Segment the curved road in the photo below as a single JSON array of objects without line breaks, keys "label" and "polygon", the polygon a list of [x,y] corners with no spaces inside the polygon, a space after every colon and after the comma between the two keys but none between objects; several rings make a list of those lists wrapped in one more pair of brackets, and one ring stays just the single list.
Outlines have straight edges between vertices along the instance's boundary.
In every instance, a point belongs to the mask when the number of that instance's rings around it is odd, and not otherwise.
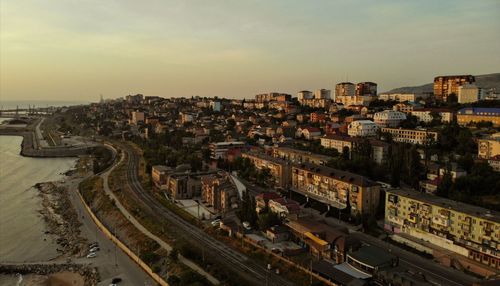
[{"label": "curved road", "polygon": [[279,286],[296,285],[269,270],[263,265],[257,263],[243,254],[231,248],[223,243],[208,235],[201,229],[192,225],[164,206],[154,198],[152,194],[143,188],[138,179],[138,173],[139,155],[133,150],[126,148],[128,160],[128,165],[127,180],[133,192],[146,208],[153,214],[172,223],[179,229],[209,252],[213,254],[216,259],[232,270],[237,272],[253,285],[270,285]]}]

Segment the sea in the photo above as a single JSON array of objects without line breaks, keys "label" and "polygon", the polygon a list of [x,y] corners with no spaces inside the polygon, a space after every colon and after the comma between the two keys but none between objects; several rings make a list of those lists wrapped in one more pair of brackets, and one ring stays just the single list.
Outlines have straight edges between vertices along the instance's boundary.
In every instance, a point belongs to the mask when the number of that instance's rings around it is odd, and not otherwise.
[{"label": "sea", "polygon": [[89,102],[79,101],[55,101],[45,100],[31,101],[25,100],[27,101],[20,100],[14,101],[4,100],[0,100],[0,110],[10,110],[18,108],[21,109],[26,109],[30,107],[41,108],[51,107],[56,107],[69,106],[74,105],[89,104]]},{"label": "sea", "polygon": [[[75,166],[76,158],[36,158],[24,157],[20,155],[21,145],[23,138],[18,136],[0,136],[0,262],[20,262],[29,261],[33,262],[50,260],[58,256],[57,245],[53,236],[45,233],[47,229],[43,218],[39,212],[42,208],[41,199],[38,194],[38,190],[33,186],[37,183],[64,179],[63,173]],[[0,275],[0,285],[24,285],[15,277]],[[9,118],[0,118],[1,123]]]}]

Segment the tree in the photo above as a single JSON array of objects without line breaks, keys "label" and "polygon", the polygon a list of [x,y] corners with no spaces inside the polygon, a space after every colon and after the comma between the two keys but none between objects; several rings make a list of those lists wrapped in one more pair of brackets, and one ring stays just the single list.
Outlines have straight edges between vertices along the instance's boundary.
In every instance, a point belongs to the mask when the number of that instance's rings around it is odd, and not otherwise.
[{"label": "tree", "polygon": [[452,176],[449,170],[449,168],[447,168],[442,178],[442,179],[437,188],[436,194],[439,196],[448,198],[453,185]]},{"label": "tree", "polygon": [[282,224],[281,223],[281,221],[278,215],[278,214],[275,213],[271,211],[269,211],[259,214],[258,219],[258,225],[260,229],[260,230],[264,231],[273,226]]}]

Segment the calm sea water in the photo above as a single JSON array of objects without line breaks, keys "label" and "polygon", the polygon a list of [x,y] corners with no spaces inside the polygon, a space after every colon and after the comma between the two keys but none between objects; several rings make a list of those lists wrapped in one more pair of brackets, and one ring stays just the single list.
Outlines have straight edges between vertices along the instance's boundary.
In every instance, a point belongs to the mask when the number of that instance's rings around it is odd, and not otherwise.
[{"label": "calm sea water", "polygon": [[38,108],[43,108],[52,106],[56,107],[76,105],[87,104],[90,102],[76,101],[27,101],[10,101],[0,100],[0,109],[4,110],[7,109],[16,109],[16,107],[19,107],[20,109],[25,108],[32,107],[34,106]]},{"label": "calm sea water", "polygon": [[62,179],[64,176],[60,174],[75,166],[77,160],[73,158],[31,158],[20,156],[22,137],[14,136],[0,136],[0,262],[42,261],[57,257],[56,246],[52,237],[46,234],[45,223],[38,211],[42,208],[40,198],[37,194],[38,190],[33,187],[36,183]]}]

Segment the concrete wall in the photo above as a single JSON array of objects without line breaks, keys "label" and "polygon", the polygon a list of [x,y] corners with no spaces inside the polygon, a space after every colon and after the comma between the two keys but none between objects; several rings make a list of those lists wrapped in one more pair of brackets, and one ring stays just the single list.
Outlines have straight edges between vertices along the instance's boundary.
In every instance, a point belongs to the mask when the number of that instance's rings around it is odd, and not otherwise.
[{"label": "concrete wall", "polygon": [[145,263],[134,253],[123,243],[108,230],[100,221],[95,215],[85,201],[78,190],[78,195],[84,206],[87,211],[95,223],[108,239],[109,239],[114,243],[121,249],[135,262],[157,283],[162,286],[169,286],[169,284],[161,277],[157,274],[153,272],[151,268]]}]

